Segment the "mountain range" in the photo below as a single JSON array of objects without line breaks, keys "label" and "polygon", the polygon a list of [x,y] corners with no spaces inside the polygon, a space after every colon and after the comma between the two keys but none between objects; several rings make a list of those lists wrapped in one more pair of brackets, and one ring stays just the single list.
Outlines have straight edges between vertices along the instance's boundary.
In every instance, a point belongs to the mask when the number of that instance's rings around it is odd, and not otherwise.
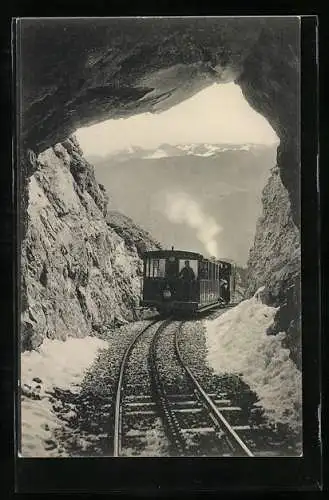
[{"label": "mountain range", "polygon": [[248,144],[195,144],[162,145],[154,149],[147,149],[136,146],[113,152],[105,157],[97,156],[87,156],[88,161],[94,165],[97,181],[105,186],[110,198],[109,208],[123,213],[152,234],[164,248],[172,247],[197,251],[209,256],[214,248],[218,248],[217,257],[233,259],[245,266],[254,237],[257,219],[261,214],[261,192],[276,161],[276,145]]}]

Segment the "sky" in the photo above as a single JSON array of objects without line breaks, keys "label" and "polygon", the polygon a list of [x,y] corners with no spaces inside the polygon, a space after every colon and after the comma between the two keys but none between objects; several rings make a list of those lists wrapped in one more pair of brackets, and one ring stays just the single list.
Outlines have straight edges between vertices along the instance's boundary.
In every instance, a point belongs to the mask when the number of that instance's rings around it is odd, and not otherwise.
[{"label": "sky", "polygon": [[136,146],[153,149],[163,143],[174,144],[199,143],[243,143],[252,142],[264,144],[271,144],[279,142],[277,136],[265,118],[252,109],[245,99],[239,86],[233,83],[213,84],[197,94],[166,111],[157,114],[147,113],[140,114],[126,119],[108,120],[92,126],[79,129],[76,134],[85,155],[94,155],[105,156],[114,151]]}]

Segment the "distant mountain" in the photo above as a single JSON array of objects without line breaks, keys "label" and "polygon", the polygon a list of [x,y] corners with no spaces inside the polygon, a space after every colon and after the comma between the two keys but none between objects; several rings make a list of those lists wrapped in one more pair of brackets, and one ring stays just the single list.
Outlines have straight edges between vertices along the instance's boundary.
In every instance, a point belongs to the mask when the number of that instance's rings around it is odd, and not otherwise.
[{"label": "distant mountain", "polygon": [[253,143],[239,144],[222,143],[218,144],[201,143],[183,144],[171,145],[164,142],[155,149],[148,149],[137,146],[131,146],[127,148],[119,150],[115,150],[107,155],[106,158],[96,155],[87,156],[89,162],[98,164],[108,160],[110,158],[114,158],[118,161],[123,161],[140,158],[141,159],[156,159],[164,157],[183,156],[189,155],[203,157],[215,156],[219,153],[227,151],[257,151],[268,148],[268,146]]},{"label": "distant mountain", "polygon": [[[105,185],[110,197],[110,208],[122,212],[136,223],[147,230],[165,248],[169,248],[173,245],[177,248],[192,250],[208,255],[207,248],[204,243],[203,226],[212,230],[210,226],[219,228],[213,239],[217,242],[219,257],[231,258],[245,265],[255,232],[256,221],[261,212],[261,191],[265,184],[271,168],[276,163],[276,146],[267,146],[255,144],[188,144],[170,145],[165,143],[152,150],[135,147],[113,153],[104,158],[87,158],[94,164],[97,181]],[[175,202],[175,206],[179,212],[173,218],[172,210],[168,203],[168,194]],[[184,207],[179,197],[181,192],[185,194]],[[196,222],[202,212],[204,224]],[[196,209],[200,210],[198,214],[193,215]],[[189,201],[186,205],[186,197]]]}]

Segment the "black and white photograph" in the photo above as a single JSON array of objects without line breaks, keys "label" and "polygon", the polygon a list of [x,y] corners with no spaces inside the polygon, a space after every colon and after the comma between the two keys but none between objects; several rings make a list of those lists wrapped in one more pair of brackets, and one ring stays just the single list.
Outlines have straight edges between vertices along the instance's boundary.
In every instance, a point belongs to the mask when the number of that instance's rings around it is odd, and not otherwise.
[{"label": "black and white photograph", "polygon": [[18,417],[18,456],[23,458],[124,457],[303,457],[301,286],[300,22],[299,16],[211,17],[21,18],[16,19],[17,150],[19,185],[19,254]]}]

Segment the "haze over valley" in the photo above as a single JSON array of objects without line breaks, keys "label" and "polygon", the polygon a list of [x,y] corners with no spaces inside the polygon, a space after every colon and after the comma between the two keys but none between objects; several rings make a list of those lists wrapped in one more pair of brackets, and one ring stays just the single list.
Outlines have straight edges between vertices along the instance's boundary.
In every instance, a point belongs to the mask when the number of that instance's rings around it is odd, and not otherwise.
[{"label": "haze over valley", "polygon": [[231,258],[243,265],[247,262],[249,250],[252,245],[257,219],[261,213],[261,192],[269,175],[270,168],[275,165],[276,145],[242,144],[205,144],[161,145],[153,150],[139,147],[130,147],[103,157],[92,155],[86,157],[95,167],[96,180],[104,185],[110,196],[109,209],[120,210],[151,233],[166,248],[189,249],[208,255]]}]

